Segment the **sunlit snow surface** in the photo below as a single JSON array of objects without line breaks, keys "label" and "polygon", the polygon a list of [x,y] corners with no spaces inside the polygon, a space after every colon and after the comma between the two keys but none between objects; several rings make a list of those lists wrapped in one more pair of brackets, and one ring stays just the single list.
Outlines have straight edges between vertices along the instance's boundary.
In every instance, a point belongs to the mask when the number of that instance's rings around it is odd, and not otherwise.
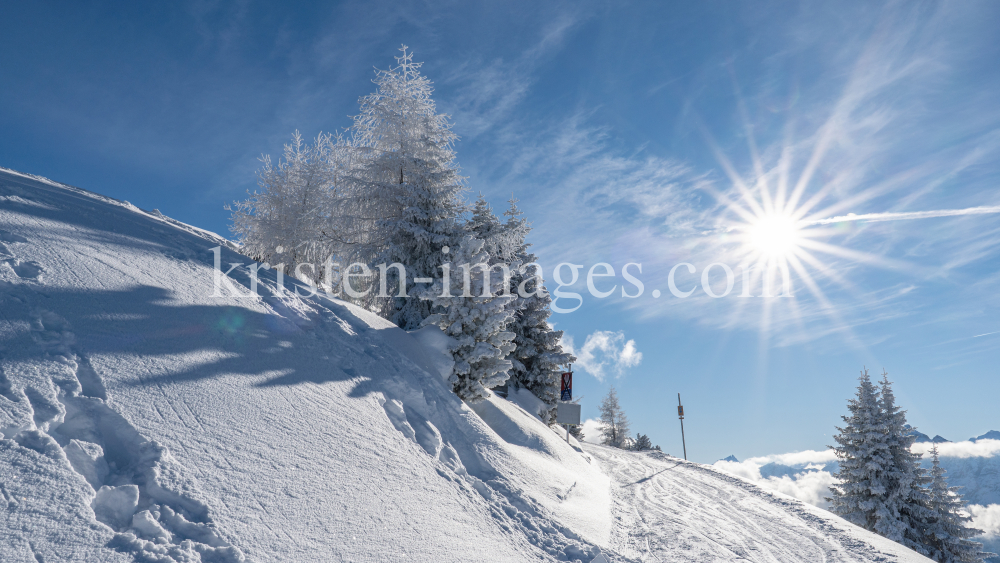
[{"label": "sunlit snow surface", "polygon": [[41,179],[0,170],[0,489],[0,560],[5,562],[72,561],[590,561],[602,554],[610,561],[786,561],[917,561],[923,559],[811,507],[701,466],[651,454],[632,454],[566,440],[536,419],[530,397],[494,398],[471,407],[457,400],[444,383],[440,338],[407,334],[367,312],[326,297],[304,298],[277,291],[274,272],[264,272],[255,298],[245,266],[230,274],[239,293],[213,297],[213,247],[222,246],[222,263],[250,263],[220,237],[120,202]]}]

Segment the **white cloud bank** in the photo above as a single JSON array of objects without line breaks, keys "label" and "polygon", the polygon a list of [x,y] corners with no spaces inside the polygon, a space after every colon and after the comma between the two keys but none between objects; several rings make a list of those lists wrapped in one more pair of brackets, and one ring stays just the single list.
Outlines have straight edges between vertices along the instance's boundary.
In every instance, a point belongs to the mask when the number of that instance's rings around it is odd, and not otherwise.
[{"label": "white cloud bank", "polygon": [[601,433],[602,423],[597,419],[586,419],[582,424],[582,430],[584,433],[584,441],[589,443],[600,444],[601,442]]},{"label": "white cloud bank", "polygon": [[[824,499],[830,496],[830,487],[837,482],[833,475],[837,467],[828,465],[838,460],[832,450],[816,451],[806,451],[757,457],[737,462],[719,460],[713,467],[755,483],[763,488],[792,496],[802,501],[827,510],[830,504]],[[990,482],[991,470],[975,471],[972,483],[964,480],[970,477],[967,467],[978,468],[980,463],[992,463],[991,458],[1000,458],[1000,440],[979,440],[975,442],[949,442],[937,444],[943,467],[951,466],[947,475],[952,477],[953,485],[962,484],[968,502],[968,494],[986,492],[1000,487],[1000,482]],[[967,508],[973,519],[973,526],[984,531],[983,540],[989,542],[1000,542],[1000,504],[970,504]],[[913,445],[913,452],[923,454],[926,460],[932,443],[919,443]],[[965,462],[958,463],[948,460],[972,460],[972,466]],[[986,502],[995,497],[985,496]],[[977,462],[971,458],[983,458]]]},{"label": "white cloud bank", "polygon": [[972,526],[985,532],[983,538],[989,540],[1000,540],[1000,504],[994,504],[986,506],[976,505],[971,505],[967,507],[973,519]]},{"label": "white cloud bank", "polygon": [[587,336],[583,345],[579,350],[575,350],[573,338],[567,335],[563,337],[562,344],[563,348],[577,357],[576,367],[592,375],[602,382],[609,371],[617,377],[621,377],[627,368],[635,367],[641,363],[642,353],[637,350],[634,340],[626,340],[623,332],[601,331],[597,331]]},{"label": "white cloud bank", "polygon": [[[969,441],[957,442],[944,442],[937,444],[940,457],[968,458],[981,457],[992,457],[1000,455],[1000,440],[984,439],[973,442]],[[913,444],[912,451],[923,454],[927,457],[931,448],[934,444],[926,442]]]},{"label": "white cloud bank", "polygon": [[[806,451],[757,457],[738,462],[725,461],[721,460],[715,463],[714,467],[752,482],[764,488],[792,496],[809,504],[823,508],[829,507],[824,498],[830,495],[830,486],[836,482],[831,472],[822,469],[828,464],[837,460],[833,451],[829,450],[820,451],[806,450]],[[767,471],[769,468],[782,469],[796,468],[790,474],[774,475]],[[762,467],[768,474],[762,474]]]}]

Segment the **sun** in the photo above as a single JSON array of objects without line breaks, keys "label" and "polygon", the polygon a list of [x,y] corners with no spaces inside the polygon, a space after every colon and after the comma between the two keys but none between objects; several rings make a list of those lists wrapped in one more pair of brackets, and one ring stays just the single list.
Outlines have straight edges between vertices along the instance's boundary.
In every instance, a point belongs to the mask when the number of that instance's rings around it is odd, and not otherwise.
[{"label": "sun", "polygon": [[746,232],[746,243],[753,250],[768,258],[786,258],[795,253],[801,241],[800,228],[797,221],[791,215],[778,213],[770,213],[756,218],[747,225]]},{"label": "sun", "polygon": [[[831,168],[820,174],[822,163],[829,149],[837,145],[836,138],[842,116],[839,110],[832,112],[826,123],[809,136],[816,141],[796,142],[792,136],[794,118],[787,124],[784,144],[776,144],[761,154],[744,103],[740,97],[739,104],[749,156],[748,170],[743,171],[727,156],[704,123],[698,125],[728,182],[717,188],[711,183],[702,184],[704,189],[713,196],[721,213],[712,229],[706,229],[706,248],[716,251],[720,264],[733,263],[731,279],[740,275],[742,287],[740,297],[761,297],[765,300],[739,299],[733,309],[729,326],[740,326],[744,310],[760,310],[761,345],[766,347],[773,326],[780,328],[795,325],[800,332],[815,318],[826,317],[832,322],[831,331],[843,333],[855,344],[862,342],[853,335],[852,326],[841,317],[840,310],[826,295],[826,289],[845,290],[859,296],[862,292],[838,269],[858,264],[895,270],[909,270],[908,264],[877,253],[864,252],[833,242],[844,235],[847,228],[865,216],[847,213],[859,204],[883,195],[886,187],[875,184],[851,194],[845,181],[850,175]],[[802,163],[797,162],[797,154],[807,158]],[[858,240],[853,234],[847,241]]]}]

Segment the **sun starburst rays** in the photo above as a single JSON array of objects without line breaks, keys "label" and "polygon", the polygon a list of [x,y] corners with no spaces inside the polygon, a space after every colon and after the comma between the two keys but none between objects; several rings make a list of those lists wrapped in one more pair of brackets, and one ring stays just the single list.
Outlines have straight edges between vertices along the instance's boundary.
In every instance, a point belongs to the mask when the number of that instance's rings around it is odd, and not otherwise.
[{"label": "sun starburst rays", "polygon": [[[717,201],[738,221],[730,230],[736,234],[736,251],[741,267],[750,270],[744,280],[760,291],[759,297],[767,298],[760,308],[759,329],[766,340],[777,322],[789,321],[803,329],[803,296],[794,291],[796,284],[804,287],[819,312],[835,325],[834,329],[847,335],[848,340],[855,341],[850,328],[824,290],[823,279],[849,291],[856,288],[831,266],[834,260],[841,259],[895,269],[904,269],[906,264],[875,255],[839,246],[828,241],[839,232],[829,226],[813,224],[814,209],[829,196],[831,189],[825,185],[810,196],[807,189],[821,155],[822,147],[817,147],[804,170],[788,194],[791,151],[784,150],[777,165],[774,189],[768,179],[775,177],[766,172],[755,151],[753,156],[756,179],[749,182],[738,176],[733,165],[717,151],[720,163],[731,181],[736,198],[721,194],[716,195]],[[783,317],[776,317],[779,307],[787,314]]]},{"label": "sun starburst rays", "polygon": [[[829,169],[827,154],[841,145],[841,136],[846,133],[843,119],[854,106],[853,98],[838,101],[825,122],[801,143],[794,140],[795,116],[788,116],[782,145],[761,150],[755,139],[754,128],[738,86],[734,83],[737,106],[750,161],[746,167],[736,163],[716,141],[705,122],[695,115],[695,123],[728,182],[728,188],[703,187],[715,198],[717,210],[722,212],[720,230],[726,234],[708,246],[719,245],[717,250],[740,269],[744,288],[740,297],[758,297],[764,300],[740,299],[733,308],[728,326],[741,325],[748,311],[758,311],[762,348],[766,348],[771,332],[790,327],[825,319],[831,325],[823,331],[842,333],[848,342],[862,347],[844,313],[864,303],[842,304],[829,296],[851,295],[866,302],[865,293],[850,281],[850,272],[861,265],[914,273],[916,266],[897,259],[840,245],[858,241],[853,221],[831,224],[828,218],[851,210],[899,188],[909,177],[896,177],[863,186],[860,171],[845,167]],[[784,334],[794,341],[795,334]],[[797,285],[806,291],[795,292]]]}]

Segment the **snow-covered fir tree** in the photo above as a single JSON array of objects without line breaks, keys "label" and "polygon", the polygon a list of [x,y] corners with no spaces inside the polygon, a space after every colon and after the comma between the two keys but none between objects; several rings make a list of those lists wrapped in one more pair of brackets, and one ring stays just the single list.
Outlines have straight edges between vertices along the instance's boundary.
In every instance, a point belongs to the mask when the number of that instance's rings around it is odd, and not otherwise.
[{"label": "snow-covered fir tree", "polygon": [[906,422],[905,411],[896,405],[893,391],[887,373],[883,372],[879,392],[879,428],[884,435],[889,448],[890,460],[885,476],[886,489],[882,496],[886,515],[896,516],[880,518],[874,532],[926,555],[923,543],[924,528],[933,515],[930,509],[930,498],[926,486],[930,481],[926,471],[920,465],[921,455],[912,452],[911,447],[916,437]]},{"label": "snow-covered fir tree", "polygon": [[832,448],[839,461],[839,472],[833,476],[839,481],[831,487],[831,511],[849,521],[870,531],[883,527],[883,520],[898,520],[898,514],[892,511],[885,498],[891,486],[889,482],[892,459],[888,437],[883,431],[877,390],[865,369],[860,377],[856,396],[848,401],[849,415],[842,416],[846,426],[836,428],[839,432],[834,438],[838,445]]},{"label": "snow-covered fir tree", "polygon": [[636,438],[634,440],[632,448],[636,451],[641,451],[650,450],[654,448],[648,436],[637,432]]},{"label": "snow-covered fir tree", "polygon": [[612,385],[600,405],[601,437],[602,444],[621,448],[626,442],[631,440],[629,436],[630,428],[628,419],[621,407],[615,388]]},{"label": "snow-covered fir tree", "polygon": [[486,275],[489,255],[483,248],[485,242],[471,235],[466,235],[457,248],[445,247],[441,252],[450,259],[442,265],[443,275],[431,286],[416,289],[415,294],[427,302],[436,312],[425,319],[422,324],[437,326],[455,341],[452,351],[456,365],[449,380],[455,393],[464,400],[472,402],[478,401],[488,396],[489,390],[507,379],[511,364],[506,358],[514,348],[512,341],[514,334],[506,330],[513,315],[509,303],[513,298],[504,288],[502,276]]},{"label": "snow-covered fir tree", "polygon": [[940,563],[978,563],[996,555],[982,551],[983,545],[968,539],[982,534],[984,532],[970,526],[971,518],[964,510],[964,501],[957,491],[961,487],[949,487],[944,470],[940,465],[937,445],[933,445],[930,453],[932,462],[930,492],[930,505],[933,515],[930,525],[926,527],[924,544],[931,558]]},{"label": "snow-covered fir tree", "polygon": [[555,420],[556,404],[559,398],[562,367],[575,362],[576,358],[562,349],[561,341],[564,332],[554,330],[549,323],[551,298],[546,290],[539,270],[532,265],[537,259],[526,240],[531,227],[516,205],[517,201],[512,198],[508,209],[504,214],[506,218],[503,239],[510,249],[510,261],[521,266],[512,274],[511,289],[517,294],[516,309],[510,329],[514,334],[515,349],[508,358],[512,364],[511,376],[518,384],[527,388],[549,406],[547,422],[551,423]]},{"label": "snow-covered fir tree", "polygon": [[[373,267],[379,264],[402,264],[406,269],[406,279],[401,278],[398,268],[387,267],[385,271],[386,292],[391,298],[379,298],[374,290],[369,295],[367,305],[404,329],[416,329],[431,313],[431,302],[412,297],[415,277],[436,278],[443,246],[460,246],[464,230],[459,217],[467,209],[460,194],[465,190],[453,148],[456,139],[447,116],[437,113],[430,81],[420,73],[421,63],[414,62],[404,46],[396,68],[376,73],[376,92],[361,99],[361,110],[351,127],[352,140],[359,147],[361,161],[351,173],[349,194],[341,202],[338,214],[345,247],[344,255]],[[373,288],[380,286],[378,270],[374,270],[376,277]],[[398,297],[400,287],[405,288],[406,297]]]},{"label": "snow-covered fir tree", "polygon": [[466,226],[469,232],[484,243],[483,249],[489,256],[488,263],[495,275],[500,277],[500,281],[506,281],[505,286],[513,298],[507,304],[513,318],[520,305],[516,292],[516,287],[512,285],[513,277],[520,266],[520,259],[515,251],[514,237],[494,213],[484,196],[480,193],[473,207],[471,216]]},{"label": "snow-covered fir tree", "polygon": [[[484,242],[484,249],[490,256],[492,264],[511,263],[515,258],[512,251],[513,246],[510,235],[504,225],[495,214],[481,192],[473,205],[471,216],[467,224],[469,231]],[[517,264],[511,265],[516,268]]]},{"label": "snow-covered fir tree", "polygon": [[[242,246],[242,252],[253,259],[273,265],[284,264],[284,274],[294,273],[294,268],[301,263],[322,264],[335,248],[337,237],[333,209],[344,187],[345,177],[352,163],[353,149],[339,137],[327,134],[319,134],[312,145],[305,142],[297,130],[290,144],[284,147],[283,159],[274,164],[269,156],[262,157],[263,168],[257,172],[260,191],[252,192],[248,200],[234,203],[235,207],[227,207],[232,213],[232,231]],[[314,281],[324,282],[325,268],[306,268],[298,272]]]}]

